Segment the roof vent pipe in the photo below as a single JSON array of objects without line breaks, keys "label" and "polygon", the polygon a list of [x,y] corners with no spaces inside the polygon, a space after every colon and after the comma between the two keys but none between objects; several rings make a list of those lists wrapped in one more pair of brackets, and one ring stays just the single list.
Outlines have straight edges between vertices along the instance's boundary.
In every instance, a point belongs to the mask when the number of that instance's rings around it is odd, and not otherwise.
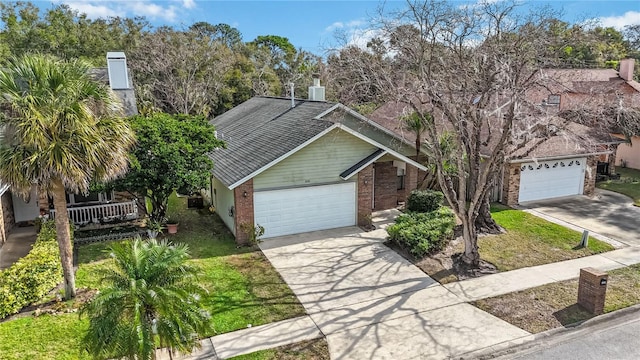
[{"label": "roof vent pipe", "polygon": [[292,82],[289,83],[290,88],[291,102],[291,108],[294,108],[295,106],[295,98],[294,94],[295,84]]}]

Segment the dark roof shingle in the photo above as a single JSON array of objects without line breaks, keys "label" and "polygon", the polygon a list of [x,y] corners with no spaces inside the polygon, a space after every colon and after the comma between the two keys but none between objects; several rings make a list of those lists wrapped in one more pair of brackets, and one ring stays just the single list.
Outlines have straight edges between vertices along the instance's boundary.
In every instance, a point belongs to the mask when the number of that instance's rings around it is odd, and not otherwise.
[{"label": "dark roof shingle", "polygon": [[218,149],[210,153],[209,157],[214,161],[213,175],[228,187],[234,184],[304,143],[333,125],[331,121],[315,118],[336,104],[326,102],[312,101],[295,99],[295,107],[291,108],[291,100],[282,98],[254,97],[210,121],[216,128],[218,138],[225,141],[227,145],[227,149]]}]

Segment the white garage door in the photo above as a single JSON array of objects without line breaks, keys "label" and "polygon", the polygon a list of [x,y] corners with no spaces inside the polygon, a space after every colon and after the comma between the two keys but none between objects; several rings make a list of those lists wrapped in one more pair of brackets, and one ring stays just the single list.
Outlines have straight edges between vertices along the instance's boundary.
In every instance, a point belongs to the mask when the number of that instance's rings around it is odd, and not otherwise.
[{"label": "white garage door", "polygon": [[519,202],[532,201],[579,194],[583,194],[584,178],[585,174],[586,158],[575,158],[551,161],[543,161],[536,163],[525,163],[521,164],[521,174],[519,194]]},{"label": "white garage door", "polygon": [[265,228],[264,238],[326,229],[356,225],[356,186],[354,182],[338,184],[268,191],[258,191],[254,193],[254,204],[255,222]]}]

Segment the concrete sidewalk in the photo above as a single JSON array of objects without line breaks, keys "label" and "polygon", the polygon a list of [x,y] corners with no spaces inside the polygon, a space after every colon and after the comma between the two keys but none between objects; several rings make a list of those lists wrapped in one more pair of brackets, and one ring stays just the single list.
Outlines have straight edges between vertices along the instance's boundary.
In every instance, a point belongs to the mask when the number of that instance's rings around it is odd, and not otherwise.
[{"label": "concrete sidewalk", "polygon": [[33,226],[27,227],[16,227],[10,232],[5,243],[0,250],[0,270],[8,268],[21,258],[27,255],[31,251],[32,247],[36,240],[37,234]]},{"label": "concrete sidewalk", "polygon": [[206,359],[210,360],[225,359],[258,351],[323,337],[323,335],[309,316],[295,318],[227,333],[201,340],[201,348],[188,355],[179,355],[171,357],[165,349],[158,350],[156,360],[162,360],[195,360]]},{"label": "concrete sidewalk", "polygon": [[602,270],[612,270],[640,263],[640,247],[628,247],[601,254],[565,261],[504,272],[447,284],[443,286],[465,302],[469,302],[481,299],[523,290],[551,283],[577,278],[581,268],[592,267]]}]

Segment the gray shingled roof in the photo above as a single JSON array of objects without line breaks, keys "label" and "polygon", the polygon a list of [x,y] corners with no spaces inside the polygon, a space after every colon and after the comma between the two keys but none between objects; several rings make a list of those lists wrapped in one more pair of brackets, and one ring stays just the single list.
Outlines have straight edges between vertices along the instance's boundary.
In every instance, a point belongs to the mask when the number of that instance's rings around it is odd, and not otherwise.
[{"label": "gray shingled roof", "polygon": [[[113,92],[118,96],[122,103],[125,115],[130,116],[138,114],[138,111],[136,102],[135,91],[132,87],[128,89],[112,89]],[[98,81],[105,83],[107,85],[109,85],[108,70],[105,66],[105,68],[95,68],[90,70],[90,74]],[[129,71],[129,84],[133,84],[131,74]]]},{"label": "gray shingled roof", "polygon": [[291,99],[263,97],[254,97],[210,121],[216,128],[218,138],[225,141],[227,145],[227,149],[217,149],[208,155],[214,162],[213,175],[228,187],[282,156],[333,125],[332,121],[315,119],[319,115],[336,104],[331,103],[295,99],[296,107],[291,108]]}]

